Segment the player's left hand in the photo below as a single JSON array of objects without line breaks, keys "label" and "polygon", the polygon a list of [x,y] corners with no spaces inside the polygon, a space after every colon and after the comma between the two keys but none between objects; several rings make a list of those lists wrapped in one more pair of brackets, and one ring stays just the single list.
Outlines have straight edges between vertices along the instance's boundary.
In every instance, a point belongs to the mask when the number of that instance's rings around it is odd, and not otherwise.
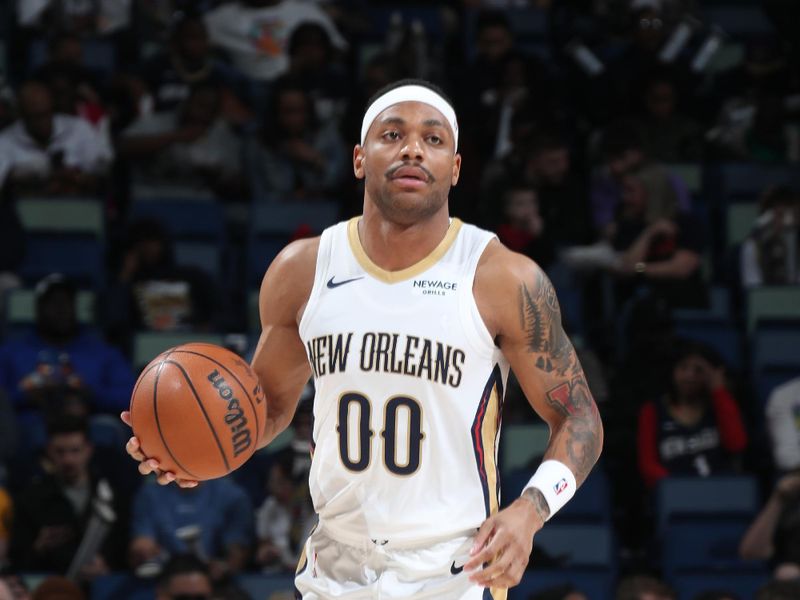
[{"label": "player's left hand", "polygon": [[465,565],[464,569],[470,573],[470,580],[479,586],[506,588],[515,586],[520,582],[528,563],[532,548],[534,535],[543,525],[543,521],[536,512],[531,503],[523,499],[518,499],[508,507],[485,520],[477,534],[471,552],[472,557]]}]

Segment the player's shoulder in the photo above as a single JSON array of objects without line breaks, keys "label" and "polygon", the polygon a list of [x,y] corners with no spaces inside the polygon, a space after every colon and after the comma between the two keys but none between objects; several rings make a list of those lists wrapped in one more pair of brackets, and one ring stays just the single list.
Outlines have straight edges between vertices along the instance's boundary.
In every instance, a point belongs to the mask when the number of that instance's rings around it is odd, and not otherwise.
[{"label": "player's shoulder", "polygon": [[536,262],[524,255],[513,251],[508,248],[497,239],[493,239],[487,245],[478,263],[475,276],[475,288],[484,287],[497,290],[501,294],[510,287],[516,289],[523,282],[529,285],[533,282],[537,282],[544,273]]},{"label": "player's shoulder", "polygon": [[281,279],[287,276],[293,285],[300,283],[304,278],[308,278],[312,284],[321,237],[317,236],[293,241],[283,248],[271,263],[265,276],[265,280],[270,279]]}]

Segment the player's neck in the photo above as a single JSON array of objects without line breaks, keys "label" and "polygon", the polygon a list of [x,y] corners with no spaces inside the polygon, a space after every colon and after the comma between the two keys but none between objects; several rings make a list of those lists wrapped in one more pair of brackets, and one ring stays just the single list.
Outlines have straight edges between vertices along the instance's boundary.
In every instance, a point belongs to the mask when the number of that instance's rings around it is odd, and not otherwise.
[{"label": "player's neck", "polygon": [[414,265],[428,256],[439,244],[445,236],[450,225],[450,217],[446,206],[429,219],[410,225],[400,225],[387,220],[376,209],[368,210],[366,206],[364,214],[360,220],[358,230],[360,242],[365,253],[376,266],[388,271],[399,271]]}]

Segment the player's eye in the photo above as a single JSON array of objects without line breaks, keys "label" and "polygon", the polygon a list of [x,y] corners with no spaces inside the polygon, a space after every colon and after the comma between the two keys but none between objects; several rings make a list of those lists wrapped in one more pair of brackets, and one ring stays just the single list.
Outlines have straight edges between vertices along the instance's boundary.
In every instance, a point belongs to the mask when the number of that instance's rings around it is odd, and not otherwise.
[{"label": "player's eye", "polygon": [[428,141],[432,144],[437,145],[443,144],[443,140],[438,136],[436,135],[432,135],[428,137]]},{"label": "player's eye", "polygon": [[395,131],[387,131],[383,136],[386,140],[394,141],[398,140],[400,136],[399,132]]}]

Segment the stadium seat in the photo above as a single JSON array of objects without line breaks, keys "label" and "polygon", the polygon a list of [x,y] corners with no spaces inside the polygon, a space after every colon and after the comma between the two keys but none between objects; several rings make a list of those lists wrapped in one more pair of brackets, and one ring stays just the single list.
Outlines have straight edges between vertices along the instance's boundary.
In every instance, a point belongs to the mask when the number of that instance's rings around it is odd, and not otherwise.
[{"label": "stadium seat", "polygon": [[101,576],[93,580],[91,586],[91,600],[140,600],[152,600],[155,596],[155,581],[140,579],[126,573],[113,573]]},{"label": "stadium seat", "polygon": [[200,268],[218,279],[223,271],[226,252],[226,220],[224,208],[218,203],[192,199],[163,198],[159,199],[136,200],[131,207],[131,219],[148,217],[158,220],[172,236],[174,243],[176,264]]},{"label": "stadium seat", "polygon": [[656,515],[658,531],[662,534],[666,532],[670,522],[677,518],[705,516],[749,517],[756,513],[760,505],[758,486],[755,478],[748,476],[716,476],[707,478],[693,477],[669,477],[659,482],[656,492]]},{"label": "stadium seat", "polygon": [[246,283],[253,288],[259,287],[267,267],[284,246],[297,234],[319,234],[327,227],[336,222],[339,214],[339,205],[329,201],[285,204],[256,204],[252,208],[249,234]]},{"label": "stadium seat", "polygon": [[720,27],[726,33],[740,39],[744,37],[762,37],[772,35],[776,33],[771,23],[763,11],[757,6],[720,6],[702,10],[707,25]]},{"label": "stadium seat", "polygon": [[684,324],[688,327],[690,321],[715,321],[724,323],[728,323],[732,322],[732,314],[730,294],[728,288],[720,286],[711,286],[709,290],[709,307],[705,309],[673,309],[673,317],[675,321]]},{"label": "stadium seat", "polygon": [[141,369],[161,352],[178,345],[193,342],[201,342],[222,345],[223,339],[221,335],[205,333],[151,332],[139,332],[134,336],[133,351],[133,365],[135,370]]},{"label": "stadium seat", "polygon": [[673,174],[678,176],[687,186],[690,192],[695,195],[699,194],[702,190],[703,174],[703,168],[701,164],[697,163],[673,163],[667,165],[667,169]]},{"label": "stadium seat", "polygon": [[246,592],[254,599],[260,599],[269,600],[272,598],[278,599],[287,598],[294,598],[294,577],[290,575],[272,575],[248,574],[237,577],[237,581]]},{"label": "stadium seat", "polygon": [[606,473],[600,465],[596,465],[590,474],[577,491],[573,499],[562,508],[553,518],[553,522],[559,524],[576,523],[603,523],[610,524],[612,512],[609,481]]},{"label": "stadium seat", "polygon": [[754,203],[736,203],[728,206],[726,210],[726,243],[728,247],[742,243],[748,237],[754,226],[758,213],[758,205]]},{"label": "stadium seat", "polygon": [[755,203],[760,194],[769,186],[781,183],[796,184],[800,181],[800,174],[796,168],[786,165],[773,165],[754,163],[732,162],[709,167],[704,170],[704,188],[711,199],[726,204],[741,202]]},{"label": "stadium seat", "polygon": [[675,324],[675,332],[679,337],[705,344],[715,350],[724,361],[727,367],[737,370],[741,369],[743,365],[742,339],[739,331],[733,324],[713,318],[706,320],[695,319],[679,320],[676,315]]},{"label": "stadium seat", "polygon": [[752,358],[752,372],[756,375],[769,368],[778,368],[795,369],[800,376],[800,321],[793,326],[783,323],[777,327],[766,326],[763,322],[756,330],[753,335]]},{"label": "stadium seat", "polygon": [[768,573],[743,571],[730,571],[723,573],[703,573],[681,574],[673,578],[670,582],[679,594],[679,600],[692,600],[703,591],[722,590],[734,592],[743,600],[755,598],[757,590],[769,580]]},{"label": "stadium seat", "polygon": [[20,269],[21,276],[27,283],[34,283],[47,274],[59,272],[71,277],[81,284],[86,284],[96,289],[102,288],[104,277],[104,215],[102,203],[97,199],[42,198],[26,198],[18,201],[17,208],[21,224],[26,233],[26,253],[24,262]]},{"label": "stadium seat", "polygon": [[537,533],[535,538],[537,546],[549,556],[568,568],[587,568],[614,569],[616,562],[616,547],[612,527],[607,524],[560,524],[556,522],[550,522],[547,526]]},{"label": "stadium seat", "polygon": [[793,321],[800,324],[800,286],[767,286],[750,289],[747,293],[747,327],[748,333],[754,333],[759,321],[766,320],[776,320]]},{"label": "stadium seat", "polygon": [[[4,310],[4,321],[0,331],[5,335],[12,335],[33,330],[35,322],[35,306],[36,302],[34,289],[18,288],[7,292]],[[76,299],[76,308],[78,320],[81,324],[89,326],[93,325],[95,321],[95,293],[89,290],[79,290]]]},{"label": "stadium seat", "polygon": [[583,593],[591,600],[605,600],[613,598],[614,574],[610,569],[559,569],[539,568],[534,564],[529,564],[529,568],[519,585],[509,590],[508,600],[528,600],[532,594],[558,586],[570,584]]},{"label": "stadium seat", "polygon": [[738,555],[739,544],[751,521],[745,518],[718,518],[707,515],[694,518],[686,517],[677,522],[670,523],[667,534],[662,538],[662,568],[668,580],[683,572],[696,572],[710,573],[722,571],[739,570],[760,571],[765,569],[765,565],[758,561],[742,561]]}]

